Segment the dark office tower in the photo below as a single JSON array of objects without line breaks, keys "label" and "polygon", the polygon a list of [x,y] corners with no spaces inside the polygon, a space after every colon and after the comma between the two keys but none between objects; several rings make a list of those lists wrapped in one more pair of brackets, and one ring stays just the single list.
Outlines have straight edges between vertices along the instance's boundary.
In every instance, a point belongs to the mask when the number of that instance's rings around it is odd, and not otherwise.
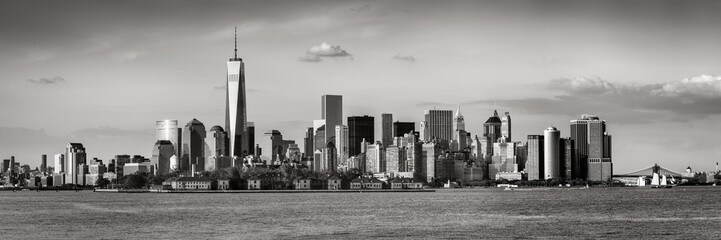
[{"label": "dark office tower", "polygon": [[326,146],[328,142],[335,142],[335,130],[337,125],[343,125],[342,112],[343,114],[342,103],[342,96],[338,95],[323,95],[321,98],[321,119],[325,121],[325,140],[322,146]]},{"label": "dark office tower", "polygon": [[375,142],[374,135],[374,117],[365,115],[363,116],[352,116],[347,119],[348,123],[349,137],[349,156],[355,156],[361,152],[361,143],[365,138],[365,141],[370,143]]},{"label": "dark office tower", "polygon": [[393,125],[393,137],[403,137],[404,135],[405,134],[415,132],[415,123],[413,122],[394,122]]},{"label": "dark office tower", "polygon": [[575,161],[580,163],[581,174],[578,178],[586,179],[592,181],[611,181],[612,171],[610,137],[606,131],[606,126],[605,121],[595,116],[587,114],[583,114],[579,120],[571,120],[571,137],[575,143]]},{"label": "dark office tower", "polygon": [[528,135],[527,150],[527,158],[526,162],[525,171],[527,174],[528,180],[535,180],[546,179],[543,177],[544,171],[544,135]]},{"label": "dark office tower", "polygon": [[306,135],[304,139],[304,157],[308,159],[313,157],[313,146],[314,136],[313,127],[309,127],[306,132]]},{"label": "dark office tower", "polygon": [[381,132],[382,138],[381,140],[384,146],[388,146],[392,144],[393,140],[393,119],[392,114],[388,113],[383,113],[381,116],[381,128],[382,126]]},{"label": "dark office tower", "polygon": [[[1,168],[0,173],[4,173],[8,171],[10,165],[10,161],[12,160],[9,159],[4,159],[3,161],[2,170]],[[60,171],[59,169],[58,171]]]},{"label": "dark office tower", "polygon": [[13,176],[13,174],[18,172],[15,166],[16,166],[15,157],[13,156],[11,156],[9,167],[7,171],[8,174],[10,174],[10,176]]},{"label": "dark office tower", "polygon": [[501,118],[501,138],[504,138],[506,142],[510,142],[512,141],[511,136],[511,117],[509,113],[510,112],[505,112],[504,116],[502,117]]},{"label": "dark office tower", "polygon": [[519,143],[516,147],[515,154],[516,152],[516,159],[518,167],[518,171],[525,171],[525,167],[527,160],[528,150],[527,145],[522,144],[524,143]]},{"label": "dark office tower", "polygon": [[81,143],[68,143],[65,156],[66,158],[66,167],[65,171],[66,175],[66,183],[71,184],[79,184],[85,179],[79,179],[79,175],[82,169],[79,169],[78,166],[86,165],[86,154],[85,149]]},{"label": "dark office tower", "polygon": [[[225,129],[229,137],[229,156],[237,156],[242,158],[249,153],[248,136],[248,129],[246,102],[246,89],[243,60],[237,56],[237,35],[236,38],[234,56],[227,63],[227,81],[226,104],[226,125]],[[200,165],[197,169],[203,169]]]},{"label": "dark office tower", "polygon": [[193,164],[195,164],[197,169],[205,169],[205,159],[204,152],[206,133],[203,123],[194,118],[184,126],[183,133],[183,153],[180,165],[180,169],[184,171],[190,171]]},{"label": "dark office tower", "polygon": [[450,142],[452,140],[453,126],[453,110],[425,110],[425,119],[428,136],[427,136],[429,140],[435,139],[445,140]]},{"label": "dark office tower", "polygon": [[46,154],[42,154],[41,159],[40,171],[44,173],[47,172],[47,156]]},{"label": "dark office tower", "polygon": [[561,138],[559,143],[560,151],[560,178],[568,180],[576,179],[574,174],[580,171],[578,164],[574,157],[575,156],[574,145],[573,139],[569,138]]},{"label": "dark office tower", "polygon": [[170,158],[174,155],[175,151],[174,145],[171,141],[167,140],[158,140],[155,144],[153,148],[152,155],[152,163],[157,164],[158,168],[158,174],[168,174],[170,171]]},{"label": "dark office tower", "polygon": [[489,143],[493,143],[498,142],[499,138],[502,137],[501,126],[502,126],[502,122],[498,115],[497,111],[495,109],[494,111],[494,115],[488,118],[488,120],[483,124],[484,128],[483,136],[486,137]]},{"label": "dark office tower", "polygon": [[212,133],[215,144],[215,149],[212,149],[212,154],[217,157],[220,156],[228,156],[228,145],[229,147],[228,141],[227,134],[222,127],[221,127],[217,125],[211,128],[210,131]]},{"label": "dark office tower", "polygon": [[255,155],[254,146],[255,148],[255,129],[254,122],[248,122],[247,126],[248,144],[248,154],[251,155]]}]

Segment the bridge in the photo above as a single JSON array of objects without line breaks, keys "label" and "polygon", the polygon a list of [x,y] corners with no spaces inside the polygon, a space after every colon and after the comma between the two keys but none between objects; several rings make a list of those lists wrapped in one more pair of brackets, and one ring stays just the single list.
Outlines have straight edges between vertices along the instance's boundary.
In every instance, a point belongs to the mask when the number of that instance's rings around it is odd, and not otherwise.
[{"label": "bridge", "polygon": [[660,175],[672,176],[676,178],[681,178],[684,174],[662,167],[657,164],[655,164],[651,166],[640,170],[631,172],[624,174],[614,175],[614,177],[639,177],[643,176],[651,178],[654,172]]}]

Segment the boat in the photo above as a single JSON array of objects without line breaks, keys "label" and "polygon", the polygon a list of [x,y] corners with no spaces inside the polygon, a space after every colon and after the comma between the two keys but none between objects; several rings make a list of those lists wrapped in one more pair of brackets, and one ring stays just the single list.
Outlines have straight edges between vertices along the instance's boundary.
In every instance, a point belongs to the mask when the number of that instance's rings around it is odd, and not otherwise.
[{"label": "boat", "polygon": [[673,186],[667,184],[667,180],[666,175],[662,175],[661,177],[656,173],[654,173],[653,176],[651,183],[651,188],[670,188]]}]

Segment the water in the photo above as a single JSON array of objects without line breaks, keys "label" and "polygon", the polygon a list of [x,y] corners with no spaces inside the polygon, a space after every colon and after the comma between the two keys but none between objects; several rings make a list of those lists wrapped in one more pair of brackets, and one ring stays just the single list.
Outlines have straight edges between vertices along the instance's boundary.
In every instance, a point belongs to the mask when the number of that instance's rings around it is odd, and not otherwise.
[{"label": "water", "polygon": [[150,238],[173,239],[314,239],[375,238],[452,239],[506,238],[576,239],[681,238],[721,239],[721,187],[677,187],[670,189],[627,188],[555,189],[541,189],[506,191],[499,189],[443,189],[430,193],[308,193],[184,194],[63,192],[0,192],[0,239],[127,239]]}]

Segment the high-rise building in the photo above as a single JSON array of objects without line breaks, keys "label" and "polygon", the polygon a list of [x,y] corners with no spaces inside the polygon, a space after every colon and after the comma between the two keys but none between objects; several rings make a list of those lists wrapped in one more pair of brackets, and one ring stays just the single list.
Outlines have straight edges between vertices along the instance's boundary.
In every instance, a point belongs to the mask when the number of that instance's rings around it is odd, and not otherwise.
[{"label": "high-rise building", "polygon": [[524,171],[527,159],[528,149],[527,150],[527,145],[521,142],[514,142],[516,146],[516,152],[515,150],[516,156],[516,161],[518,165],[518,171]]},{"label": "high-rise building", "polygon": [[343,125],[336,125],[335,134],[336,138],[335,142],[335,146],[337,153],[337,158],[338,162],[342,162],[344,163],[349,157],[348,151],[349,137],[349,129],[347,126]]},{"label": "high-rise building", "polygon": [[247,143],[248,155],[256,155],[254,148],[256,144],[255,141],[255,129],[254,122],[248,122],[247,125]]},{"label": "high-rise building", "polygon": [[459,131],[465,131],[465,123],[464,118],[460,111],[460,105],[458,105],[456,112],[453,118],[453,140],[459,141],[461,135]]},{"label": "high-rise building", "polygon": [[44,173],[47,172],[47,156],[46,154],[42,154],[41,156],[41,160],[40,171]]},{"label": "high-rise building", "polygon": [[65,169],[65,161],[64,154],[60,153],[54,155],[54,173],[64,173]]},{"label": "high-rise building", "polygon": [[183,153],[181,158],[180,167],[182,171],[190,172],[191,166],[195,163],[196,169],[205,169],[205,144],[206,132],[204,124],[197,119],[193,119],[184,126],[183,133],[182,149]]},{"label": "high-rise building", "polygon": [[385,159],[386,155],[385,152],[385,148],[381,142],[375,142],[377,143],[367,145],[366,154],[365,152],[366,160],[366,171],[373,173],[380,173],[386,171],[386,163]]},{"label": "high-rise building", "polygon": [[528,176],[528,180],[535,180],[546,179],[543,177],[544,171],[544,154],[544,135],[528,135],[527,150],[527,158],[525,167],[525,171]]},{"label": "high-rise building", "polygon": [[182,131],[178,126],[178,120],[173,120],[168,119],[156,121],[156,141],[162,140],[166,140],[171,142],[177,154],[181,154],[180,148],[182,139],[180,131]]},{"label": "high-rise building", "polygon": [[[605,121],[593,115],[583,114],[580,119],[570,121],[571,133],[571,138],[574,142],[575,153],[575,157],[574,161],[578,162],[581,173],[578,176],[578,178],[594,181],[610,181],[612,174],[611,149],[611,139],[606,130],[606,126]],[[577,174],[571,173],[575,176]]]},{"label": "high-rise building", "polygon": [[436,138],[436,139],[450,141],[452,140],[453,126],[453,110],[425,110],[425,119],[428,135],[429,140]]},{"label": "high-rise building", "polygon": [[509,113],[510,112],[505,112],[504,116],[502,117],[501,118],[501,137],[504,138],[507,142],[511,142],[512,141],[511,136],[511,117]]},{"label": "high-rise building", "polygon": [[247,112],[246,91],[244,64],[243,60],[237,56],[237,35],[234,52],[234,57],[229,59],[227,63],[226,110],[226,125],[225,129],[229,135],[230,156],[244,157],[249,153]]},{"label": "high-rise building", "polygon": [[422,141],[426,142],[430,141],[428,123],[425,121],[421,121],[419,125],[419,130],[420,138]]},{"label": "high-rise building", "polygon": [[228,150],[229,146],[227,133],[225,132],[223,128],[217,125],[214,125],[210,130],[213,136],[214,144],[214,149],[212,149],[212,155],[217,157],[222,156],[229,156],[229,152]]},{"label": "high-rise building", "polygon": [[10,176],[14,176],[14,174],[18,173],[16,166],[15,157],[13,156],[11,156],[10,163],[10,165],[7,171],[7,172]]},{"label": "high-rise building", "polygon": [[2,169],[0,169],[0,173],[4,173],[8,171],[10,166],[10,159],[3,159],[3,162]]},{"label": "high-rise building", "polygon": [[167,174],[171,172],[170,163],[170,158],[175,155],[175,150],[173,145],[171,141],[165,140],[158,140],[155,144],[153,148],[151,160],[152,164],[157,164],[158,168],[158,174]]},{"label": "high-rise building", "polygon": [[269,130],[264,133],[262,144],[261,146],[264,154],[263,159],[269,162],[267,164],[272,164],[277,161],[281,161],[285,160],[286,153],[287,149],[284,145],[283,137],[280,131],[276,130]]},{"label": "high-rise building", "polygon": [[550,127],[544,131],[544,179],[559,178],[560,176],[559,172],[560,168],[560,132],[554,127]]},{"label": "high-rise building", "polygon": [[307,158],[312,158],[314,150],[313,148],[314,132],[314,128],[310,127],[306,130],[306,135],[304,139],[304,156]]},{"label": "high-rise building", "polygon": [[381,140],[384,146],[388,146],[392,144],[393,138],[393,118],[392,114],[388,113],[385,113],[381,114],[381,134],[382,138]]},{"label": "high-rise building", "polygon": [[86,154],[85,149],[81,143],[68,143],[65,156],[66,158],[66,167],[65,171],[66,177],[66,183],[71,184],[81,184],[81,180],[85,177],[78,177],[78,175],[82,174],[82,169],[78,167],[86,164]]},{"label": "high-rise building", "polygon": [[374,135],[374,116],[363,115],[365,116],[352,116],[347,118],[348,123],[349,135],[349,156],[355,156],[361,152],[361,143],[365,139],[366,142],[373,143],[375,142]]},{"label": "high-rise building", "polygon": [[574,173],[580,172],[578,162],[574,160],[575,153],[574,148],[574,144],[573,139],[569,138],[561,138],[559,143],[560,149],[560,177],[564,179],[569,180],[575,179]]},{"label": "high-rise building", "polygon": [[429,183],[435,181],[436,177],[436,162],[438,158],[442,151],[441,147],[437,144],[433,142],[429,142],[427,143],[423,143],[421,147],[421,167],[420,171],[415,172],[420,178]]},{"label": "high-rise building", "polygon": [[342,96],[338,95],[323,95],[321,98],[321,119],[325,120],[326,130],[324,147],[328,142],[335,141],[335,126],[343,124],[343,109]]},{"label": "high-rise building", "polygon": [[494,115],[488,118],[486,122],[483,125],[483,136],[481,140],[482,150],[483,155],[484,159],[489,157],[493,155],[493,144],[499,141],[501,137],[501,128],[502,122],[498,115],[497,111],[494,109]]},{"label": "high-rise building", "polygon": [[415,131],[415,123],[413,122],[401,122],[397,121],[393,123],[393,137],[403,137],[404,135],[405,134],[410,133]]}]

